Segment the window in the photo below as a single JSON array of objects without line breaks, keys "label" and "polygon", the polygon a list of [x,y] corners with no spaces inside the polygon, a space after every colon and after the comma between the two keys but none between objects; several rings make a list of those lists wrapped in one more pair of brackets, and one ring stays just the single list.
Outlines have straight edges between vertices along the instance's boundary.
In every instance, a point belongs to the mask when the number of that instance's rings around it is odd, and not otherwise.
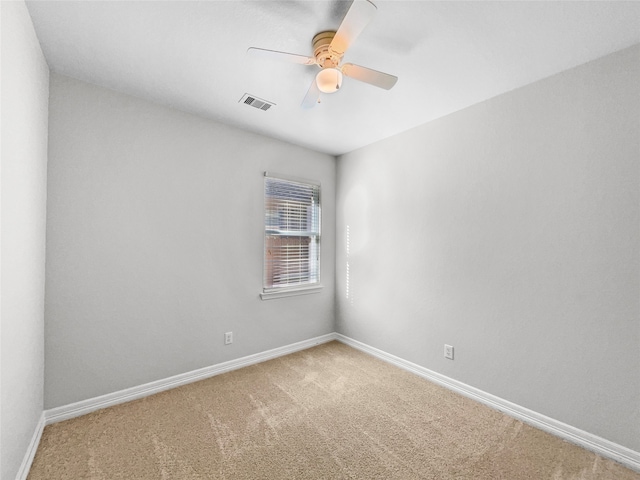
[{"label": "window", "polygon": [[265,217],[264,262],[263,299],[318,291],[320,278],[320,185],[316,183],[279,176],[275,176],[265,173]]}]

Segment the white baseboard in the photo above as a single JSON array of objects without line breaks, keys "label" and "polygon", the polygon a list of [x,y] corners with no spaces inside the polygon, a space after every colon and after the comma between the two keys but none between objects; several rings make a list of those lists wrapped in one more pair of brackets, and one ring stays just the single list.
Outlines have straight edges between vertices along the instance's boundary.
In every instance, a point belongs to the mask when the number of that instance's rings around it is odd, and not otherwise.
[{"label": "white baseboard", "polygon": [[547,432],[586,449],[618,462],[628,468],[640,472],[640,453],[605,439],[541,414],[445,376],[413,363],[390,354],[340,334],[336,333],[336,339],[341,342],[424,378],[453,391],[484,404],[539,429]]},{"label": "white baseboard", "polygon": [[15,480],[26,480],[38,447],[39,445],[45,424],[45,416],[43,411],[40,417],[33,434],[32,438],[19,469]]},{"label": "white baseboard", "polygon": [[44,411],[45,424],[47,425],[76,417],[104,408],[152,395],[160,392],[244,367],[262,362],[322,344],[336,339],[336,333],[331,333],[285,346],[207,367],[115,392],[47,410]]}]

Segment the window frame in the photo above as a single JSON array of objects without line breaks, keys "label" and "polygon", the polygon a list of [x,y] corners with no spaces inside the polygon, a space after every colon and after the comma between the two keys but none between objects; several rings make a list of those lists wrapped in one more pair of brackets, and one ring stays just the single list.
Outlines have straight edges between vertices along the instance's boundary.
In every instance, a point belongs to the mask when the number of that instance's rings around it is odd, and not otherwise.
[{"label": "window frame", "polygon": [[[321,182],[292,176],[265,171],[263,181],[263,222],[262,226],[263,234],[263,273],[261,299],[263,300],[318,293],[322,290],[323,286],[321,283],[321,255],[322,233],[322,202],[321,198],[322,192]],[[278,286],[267,286],[267,253],[268,247],[267,243],[269,236],[267,233],[267,186],[268,179],[297,183],[315,188],[317,188],[318,195],[317,208],[318,221],[317,230],[317,252],[315,262],[315,266],[317,273],[317,281],[306,283],[300,283]]]}]

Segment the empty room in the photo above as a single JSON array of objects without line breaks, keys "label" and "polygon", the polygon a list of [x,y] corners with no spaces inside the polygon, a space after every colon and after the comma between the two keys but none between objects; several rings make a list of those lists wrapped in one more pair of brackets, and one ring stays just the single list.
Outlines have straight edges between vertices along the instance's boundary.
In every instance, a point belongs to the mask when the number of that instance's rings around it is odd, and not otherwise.
[{"label": "empty room", "polygon": [[0,480],[211,479],[503,479],[640,480],[640,2],[323,0],[313,1],[72,1],[0,0],[1,46],[0,291]]}]

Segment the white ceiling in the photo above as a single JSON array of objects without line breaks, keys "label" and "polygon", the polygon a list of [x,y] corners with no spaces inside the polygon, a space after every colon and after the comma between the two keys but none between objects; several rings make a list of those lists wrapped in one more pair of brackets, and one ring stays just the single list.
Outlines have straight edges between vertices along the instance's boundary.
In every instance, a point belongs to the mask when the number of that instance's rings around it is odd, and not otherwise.
[{"label": "white ceiling", "polygon": [[[318,67],[281,63],[246,55],[246,49],[252,46],[312,56],[311,39],[317,32],[337,29],[351,2],[336,1],[103,1],[27,1],[28,8],[51,70],[248,130],[335,155],[344,153],[553,74],[640,42],[640,2],[554,2],[451,2],[374,0],[378,13],[345,55],[344,60],[398,76],[398,84],[389,92],[346,77],[340,92],[322,97],[322,103],[307,111],[299,107]],[[277,104],[265,112],[237,102],[246,92]]]}]

